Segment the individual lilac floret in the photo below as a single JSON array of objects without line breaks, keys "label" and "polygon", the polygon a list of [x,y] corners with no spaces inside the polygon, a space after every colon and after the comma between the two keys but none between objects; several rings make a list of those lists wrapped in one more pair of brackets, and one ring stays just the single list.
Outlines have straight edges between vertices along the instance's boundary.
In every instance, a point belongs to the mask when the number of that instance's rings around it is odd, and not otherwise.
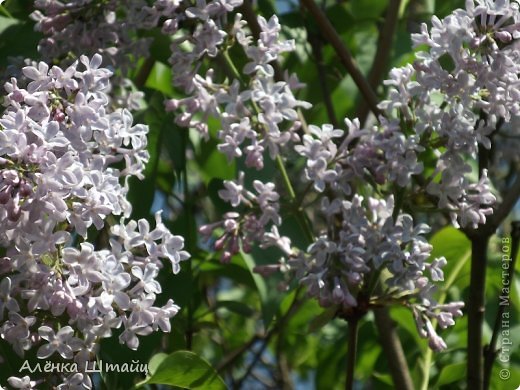
[{"label": "individual lilac floret", "polygon": [[43,359],[47,358],[57,352],[65,359],[70,359],[73,357],[73,353],[81,348],[82,344],[81,340],[73,336],[74,330],[69,326],[62,327],[56,334],[49,326],[42,326],[38,329],[38,333],[41,338],[49,343],[43,345],[38,349],[37,354],[38,358]]},{"label": "individual lilac floret", "polygon": [[8,382],[13,388],[25,390],[29,390],[36,389],[36,381],[32,381],[29,376],[25,376],[21,378],[16,377],[12,377],[8,378]]}]

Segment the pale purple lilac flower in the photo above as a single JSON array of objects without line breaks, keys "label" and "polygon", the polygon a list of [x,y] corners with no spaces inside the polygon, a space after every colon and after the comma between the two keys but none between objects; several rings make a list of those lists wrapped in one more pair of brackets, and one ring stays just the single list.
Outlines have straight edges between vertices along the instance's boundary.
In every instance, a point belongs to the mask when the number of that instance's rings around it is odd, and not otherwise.
[{"label": "pale purple lilac flower", "polygon": [[[56,358],[84,363],[95,359],[100,339],[112,336],[112,329],[127,328],[119,340],[135,350],[139,344],[138,335],[145,335],[157,330],[170,331],[169,320],[180,310],[170,299],[164,307],[154,307],[156,295],[162,291],[156,277],[167,262],[175,274],[180,271],[179,263],[190,256],[183,250],[184,239],[171,233],[162,221],[160,211],[155,216],[155,227],[144,220],[127,220],[132,208],[127,198],[129,176],[143,177],[143,168],[149,157],[146,150],[148,127],[133,123],[132,115],[125,109],[111,109],[107,94],[111,72],[101,66],[101,56],[96,54],[91,58],[83,56],[64,70],[55,66],[51,68],[43,62],[22,69],[27,81],[26,86],[14,79],[7,83],[7,107],[0,120],[0,218],[4,222],[0,228],[0,246],[6,250],[1,262],[0,273],[5,276],[0,282],[0,335],[19,356],[36,347],[39,359]],[[88,375],[63,378],[62,389],[69,385],[90,388],[92,384]],[[107,249],[97,249],[89,240],[96,231],[106,230],[109,234]],[[25,388],[35,385],[28,379],[13,378],[10,385]],[[119,223],[113,223],[114,217],[120,217]],[[80,236],[82,243],[75,244]]]}]

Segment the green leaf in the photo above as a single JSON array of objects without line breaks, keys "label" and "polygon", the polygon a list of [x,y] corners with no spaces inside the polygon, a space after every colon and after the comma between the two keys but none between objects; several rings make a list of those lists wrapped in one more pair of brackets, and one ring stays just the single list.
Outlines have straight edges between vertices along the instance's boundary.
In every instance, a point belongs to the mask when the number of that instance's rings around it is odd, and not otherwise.
[{"label": "green leaf", "polygon": [[411,0],[402,0],[399,7],[399,13],[398,11],[399,19],[401,19],[402,18],[410,1]]},{"label": "green leaf", "polygon": [[147,30],[142,33],[142,36],[152,38],[152,43],[150,47],[150,54],[156,61],[160,61],[164,63],[164,64],[168,64],[170,49],[171,41],[171,37],[164,34],[158,29],[151,30]]},{"label": "green leaf", "polygon": [[439,386],[449,384],[460,380],[464,378],[466,374],[466,370],[467,362],[457,363],[448,365],[443,368],[440,374],[439,378],[435,387]]},{"label": "green leaf", "polygon": [[421,343],[421,338],[418,333],[413,316],[410,309],[403,307],[396,306],[391,308],[390,313],[392,319],[398,323],[401,329],[406,330],[410,336],[414,339],[416,343]]},{"label": "green leaf", "polygon": [[19,56],[30,58],[35,58],[37,55],[37,48],[41,35],[33,30],[34,23],[28,22],[23,22],[2,16],[0,16],[0,68],[6,67],[8,64],[8,58]]},{"label": "green leaf", "polygon": [[499,365],[495,365],[492,372],[491,377],[491,384],[490,389],[497,390],[513,390],[518,389],[518,384],[520,384],[520,365],[513,363],[507,368]]},{"label": "green leaf", "polygon": [[150,375],[154,375],[160,365],[168,356],[168,354],[164,353],[158,353],[154,355],[153,355],[148,364],[148,372]]},{"label": "green leaf", "polygon": [[373,376],[385,384],[392,386],[393,385],[393,381],[391,376],[392,375],[384,373],[386,374],[375,372],[374,371]]},{"label": "green leaf", "polygon": [[167,66],[160,62],[155,62],[151,72],[146,81],[145,87],[154,89],[163,93],[168,96],[173,96],[173,90],[171,84],[171,69]]},{"label": "green leaf", "polygon": [[253,268],[255,267],[255,263],[251,255],[245,253],[241,253],[240,257],[242,258],[245,265],[249,271],[252,279],[255,283],[259,296],[262,302],[265,302],[267,295],[267,288],[264,279],[257,273],[253,272]]},{"label": "green leaf", "polygon": [[[211,367],[209,363],[191,351],[177,351],[162,359],[159,365],[154,367],[155,371],[150,377],[137,385],[139,387],[148,384],[158,384],[175,386],[187,389],[194,389],[215,390],[226,389],[225,383],[215,370]],[[152,361],[156,358],[155,364],[158,358],[155,355],[150,362],[152,366]]]},{"label": "green leaf", "polygon": [[221,264],[217,259],[203,261],[200,265],[199,269],[202,277],[206,279],[209,277],[224,277],[256,290],[256,284],[252,277],[252,276],[248,269],[242,264],[235,260],[236,255],[230,264]]},{"label": "green leaf", "polygon": [[449,226],[440,230],[431,238],[430,243],[433,247],[431,254],[431,259],[443,256],[447,259],[447,264],[443,269],[445,276],[446,284],[456,283],[459,288],[464,288],[469,282],[469,264],[468,260],[471,253],[471,242],[463,233],[453,227]]},{"label": "green leaf", "polygon": [[0,32],[3,33],[7,28],[11,26],[19,23],[19,21],[15,19],[9,18],[4,16],[0,16]]},{"label": "green leaf", "polygon": [[369,1],[363,0],[355,0],[351,2],[351,12],[355,19],[375,19],[379,17],[386,8],[389,0],[373,0]]},{"label": "green leaf", "polygon": [[212,179],[216,178],[229,180],[235,178],[236,165],[236,161],[229,162],[224,154],[223,154],[216,148],[217,142],[216,140],[211,140],[201,145],[201,152],[199,156],[199,165],[201,169],[201,174],[206,184],[210,182]]}]

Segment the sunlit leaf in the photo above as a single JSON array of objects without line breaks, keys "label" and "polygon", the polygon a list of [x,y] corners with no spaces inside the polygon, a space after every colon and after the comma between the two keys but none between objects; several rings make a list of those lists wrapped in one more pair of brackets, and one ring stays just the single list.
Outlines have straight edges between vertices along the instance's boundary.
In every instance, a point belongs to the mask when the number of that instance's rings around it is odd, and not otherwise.
[{"label": "sunlit leaf", "polygon": [[219,390],[226,389],[224,381],[210,365],[207,361],[190,351],[177,351],[162,359],[160,363],[156,366],[153,374],[144,381],[138,384],[138,387],[148,384],[158,384],[175,386],[187,389]]}]

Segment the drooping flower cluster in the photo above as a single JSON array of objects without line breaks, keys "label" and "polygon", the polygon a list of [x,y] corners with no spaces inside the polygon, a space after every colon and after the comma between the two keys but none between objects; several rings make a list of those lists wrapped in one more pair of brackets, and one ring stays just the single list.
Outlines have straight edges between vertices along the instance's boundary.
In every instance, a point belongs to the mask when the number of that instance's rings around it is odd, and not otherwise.
[{"label": "drooping flower cluster", "polygon": [[277,192],[273,183],[264,183],[258,180],[253,181],[254,193],[246,189],[243,182],[244,176],[243,171],[237,181],[232,180],[224,182],[225,188],[219,191],[219,196],[224,200],[230,203],[234,208],[242,204],[256,211],[241,215],[235,212],[226,213],[222,221],[202,226],[199,230],[206,238],[210,237],[215,229],[223,228],[224,232],[215,243],[215,250],[223,250],[221,260],[227,262],[242,249],[248,253],[256,243],[262,243],[269,234],[267,230],[268,225],[275,229],[281,224],[280,207],[279,200],[280,196]]},{"label": "drooping flower cluster", "polygon": [[[197,129],[204,137],[208,137],[208,117],[219,118],[222,128],[217,135],[220,141],[218,148],[231,160],[246,155],[246,166],[262,169],[264,151],[268,150],[273,159],[279,152],[279,147],[286,144],[300,125],[295,109],[309,104],[296,100],[290,88],[298,85],[295,75],[288,81],[274,81],[274,69],[269,63],[278,59],[280,53],[294,49],[294,41],[281,41],[279,35],[281,27],[275,15],[268,21],[261,17],[257,18],[262,31],[256,44],[252,43],[253,39],[246,30],[247,23],[237,13],[228,33],[225,29],[228,14],[241,4],[241,0],[202,2],[186,9],[157,1],[154,7],[158,15],[167,17],[162,32],[176,36],[171,46],[172,53],[170,59],[173,71],[173,86],[181,89],[189,96],[182,99],[173,99],[166,102],[166,109],[182,111],[175,119],[178,125]],[[236,42],[241,46],[249,61],[240,73],[223,53],[226,48]],[[203,59],[218,57],[223,62],[228,76],[227,80],[220,81],[215,79],[215,72],[211,67],[203,74],[198,73]],[[182,25],[191,23],[197,26],[191,31],[182,30]],[[286,129],[286,123],[292,123],[288,127],[290,131]],[[255,122],[250,120],[251,115],[255,117]]]},{"label": "drooping flower cluster", "polygon": [[[126,199],[128,189],[127,178],[131,176],[142,177],[143,168],[149,157],[146,148],[148,127],[138,124],[134,126],[132,115],[125,109],[110,111],[106,94],[111,72],[101,66],[101,56],[97,54],[90,59],[84,56],[65,69],[39,62],[38,67],[25,67],[23,72],[29,83],[22,87],[14,78],[7,85],[7,108],[0,121],[0,218],[3,222],[0,228],[0,305],[0,335],[21,356],[29,349],[37,348],[37,357],[44,359],[60,355],[62,359],[73,359],[82,370],[87,362],[95,359],[100,339],[111,336],[113,329],[123,329],[118,340],[135,350],[139,343],[138,337],[159,330],[170,331],[170,320],[179,309],[171,299],[162,307],[154,306],[156,295],[162,292],[156,278],[164,260],[169,260],[175,273],[179,271],[179,262],[189,257],[183,249],[183,238],[172,234],[162,222],[160,213],[156,214],[156,226],[151,228],[146,220],[127,221],[132,207]],[[74,385],[91,388],[89,375],[72,376],[63,379],[63,389]],[[108,233],[108,244],[98,248],[91,243],[93,235],[99,234]],[[118,224],[113,216],[121,217]]]}]

